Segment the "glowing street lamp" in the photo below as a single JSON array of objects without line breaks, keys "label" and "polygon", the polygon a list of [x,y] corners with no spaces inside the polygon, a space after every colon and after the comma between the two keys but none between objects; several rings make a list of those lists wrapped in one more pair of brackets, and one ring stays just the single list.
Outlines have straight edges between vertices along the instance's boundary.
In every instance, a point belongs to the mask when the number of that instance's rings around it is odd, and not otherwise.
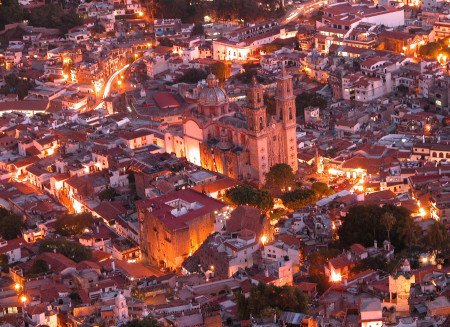
[{"label": "glowing street lamp", "polygon": [[17,291],[15,292],[19,292],[21,290],[22,286],[21,284],[17,282],[17,283],[14,284],[14,289]]},{"label": "glowing street lamp", "polygon": [[21,295],[20,297],[20,301],[23,305],[24,304],[28,301],[28,299],[26,295]]},{"label": "glowing street lamp", "polygon": [[266,235],[262,235],[264,236],[261,236],[260,240],[263,246],[264,245],[268,242],[268,239]]}]

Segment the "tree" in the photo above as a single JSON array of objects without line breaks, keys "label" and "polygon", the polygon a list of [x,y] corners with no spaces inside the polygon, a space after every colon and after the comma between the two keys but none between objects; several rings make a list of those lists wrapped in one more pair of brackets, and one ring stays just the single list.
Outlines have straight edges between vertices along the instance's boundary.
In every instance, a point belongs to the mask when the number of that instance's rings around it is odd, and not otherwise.
[{"label": "tree", "polygon": [[328,259],[336,256],[341,252],[336,249],[321,249],[321,250],[313,253],[308,257],[309,267],[308,275],[309,275],[308,279],[309,281],[317,284],[317,289],[320,294],[324,292],[329,288],[330,284],[328,278],[324,272],[324,267]]},{"label": "tree", "polygon": [[319,109],[323,109],[326,107],[327,103],[326,99],[320,95],[316,93],[306,92],[302,93],[297,96],[295,101],[296,105],[296,115],[299,116],[304,116],[304,110],[305,108],[310,106],[315,107],[319,107]]},{"label": "tree", "polygon": [[206,71],[202,69],[191,68],[186,70],[184,74],[179,78],[177,79],[177,83],[186,83],[195,84],[199,82],[201,80],[203,80],[207,78],[207,73]]},{"label": "tree", "polygon": [[24,17],[23,12],[23,11],[17,0],[3,0],[1,4],[0,5],[0,29],[3,30],[5,26],[5,25],[13,23],[22,21]]},{"label": "tree", "polygon": [[252,286],[250,290],[250,295],[248,299],[245,299],[242,294],[237,294],[236,302],[237,302],[239,318],[241,319],[249,319],[250,315],[254,317],[272,317],[274,312],[285,311],[289,311],[305,313],[308,311],[308,302],[305,294],[295,287],[285,285],[282,287],[260,283],[256,286]]},{"label": "tree", "polygon": [[382,215],[381,219],[381,223],[385,226],[388,236],[389,243],[391,241],[390,236],[390,234],[394,225],[396,221],[395,217],[394,216],[391,212],[386,212]]},{"label": "tree", "polygon": [[76,262],[80,262],[84,260],[89,260],[92,256],[92,251],[88,248],[76,242],[74,242],[61,238],[56,239],[54,238],[46,238],[39,242],[39,253],[50,252],[54,252],[59,253],[63,255]]},{"label": "tree", "polygon": [[34,261],[31,267],[28,271],[27,273],[29,276],[33,276],[43,274],[49,272],[50,270],[49,266],[46,261],[42,260],[43,259],[39,259],[35,261]]},{"label": "tree", "polygon": [[343,220],[343,222],[338,232],[340,245],[345,249],[355,243],[359,243],[365,246],[372,246],[375,240],[380,244],[388,238],[388,233],[387,226],[383,224],[383,217],[385,213],[391,213],[396,220],[389,233],[390,240],[398,252],[406,247],[410,247],[416,243],[420,234],[419,228],[411,217],[409,211],[403,207],[388,205],[382,207],[375,205],[357,205],[350,208],[349,212]]},{"label": "tree", "polygon": [[228,203],[236,206],[241,205],[248,205],[253,206],[265,211],[272,209],[274,204],[273,199],[271,195],[268,191],[264,190],[257,189],[248,185],[239,185],[225,191],[224,200]]},{"label": "tree", "polygon": [[6,254],[1,254],[0,257],[0,264],[1,272],[6,272],[6,274],[9,270],[9,256]]},{"label": "tree", "polygon": [[276,164],[270,168],[269,172],[266,175],[266,187],[273,187],[278,189],[284,192],[289,187],[295,185],[295,181],[296,177],[291,166],[287,164],[279,163],[281,164]]},{"label": "tree", "polygon": [[304,188],[300,188],[293,191],[282,194],[281,198],[284,205],[290,209],[295,210],[299,210],[307,206],[314,205],[317,200],[317,196],[315,192],[309,189]]},{"label": "tree", "polygon": [[100,192],[99,192],[98,196],[101,201],[109,200],[109,201],[114,199],[115,197],[119,195],[116,189],[114,188],[109,187],[104,190]]},{"label": "tree", "polygon": [[356,265],[352,270],[352,273],[358,273],[368,269],[386,271],[387,269],[387,260],[382,256],[376,256],[374,257],[369,257],[363,260],[359,261]]},{"label": "tree", "polygon": [[329,188],[327,184],[322,182],[314,182],[311,186],[311,190],[315,192],[318,196],[322,197],[323,196],[328,196],[333,194],[335,192],[330,188]]},{"label": "tree", "polygon": [[431,250],[437,253],[445,251],[449,248],[450,238],[447,230],[445,225],[439,222],[434,222],[430,227],[425,237],[425,243],[429,248]]},{"label": "tree", "polygon": [[196,23],[193,28],[191,32],[191,36],[203,35],[205,34],[203,24],[201,23]]},{"label": "tree", "polygon": [[440,43],[436,42],[430,42],[420,47],[418,52],[419,52],[420,55],[427,58],[436,58],[439,53],[440,53],[442,49],[442,45]]},{"label": "tree", "polygon": [[168,47],[172,47],[173,45],[173,41],[170,39],[166,37],[164,37],[157,40],[159,41],[159,45]]},{"label": "tree", "polygon": [[274,43],[268,43],[270,44],[265,44],[260,47],[260,51],[264,52],[265,53],[271,53],[281,49],[282,47],[281,45]]},{"label": "tree", "polygon": [[0,208],[0,235],[3,239],[7,240],[11,240],[16,238],[20,236],[22,231],[25,227],[22,217],[9,211],[4,208]]},{"label": "tree", "polygon": [[5,77],[5,85],[1,87],[0,92],[0,93],[5,94],[14,93],[12,94],[17,94],[19,99],[21,100],[26,96],[28,95],[29,90],[33,88],[34,86],[34,82],[33,82],[28,79],[23,79],[19,78],[19,76],[15,74],[10,74]]},{"label": "tree", "polygon": [[218,78],[221,83],[224,83],[226,79],[230,76],[230,66],[223,62],[216,62],[210,66],[210,70],[212,74],[213,74]]},{"label": "tree", "polygon": [[158,321],[154,318],[150,316],[148,316],[142,319],[135,319],[128,322],[122,325],[124,327],[161,327],[162,325],[158,323]]},{"label": "tree", "polygon": [[40,27],[57,28],[64,34],[68,32],[68,30],[74,27],[82,25],[83,21],[76,12],[75,10],[64,10],[60,5],[54,4],[48,4],[32,8],[26,18],[29,20],[30,25]]},{"label": "tree", "polygon": [[67,214],[60,217],[56,220],[55,225],[55,230],[59,235],[66,236],[72,236],[77,235],[83,233],[85,229],[91,229],[93,222],[93,217],[91,213],[82,213],[78,214]]}]

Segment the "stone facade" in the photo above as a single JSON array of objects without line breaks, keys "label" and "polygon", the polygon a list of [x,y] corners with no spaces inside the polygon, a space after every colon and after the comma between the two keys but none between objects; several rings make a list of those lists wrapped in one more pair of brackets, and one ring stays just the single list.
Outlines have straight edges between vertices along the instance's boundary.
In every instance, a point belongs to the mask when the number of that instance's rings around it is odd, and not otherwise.
[{"label": "stone facade", "polygon": [[198,105],[198,110],[192,112],[184,119],[184,141],[186,157],[189,161],[212,171],[217,172],[236,179],[256,181],[261,184],[265,182],[265,175],[273,165],[280,163],[290,164],[295,173],[298,169],[296,133],[295,98],[293,93],[292,76],[288,75],[283,68],[281,75],[277,77],[276,104],[276,112],[274,116],[268,117],[263,98],[263,88],[255,80],[249,87],[247,93],[247,106],[241,110],[231,110],[228,97],[225,91],[219,87],[216,78],[212,75],[208,76],[207,85],[199,94]]},{"label": "stone facade", "polygon": [[138,214],[140,229],[141,248],[146,258],[153,263],[167,268],[176,269],[180,267],[182,262],[189,256],[193,254],[214,230],[215,212],[221,209],[225,206],[222,202],[215,200],[195,191],[188,189],[169,193],[160,197],[138,202]]}]

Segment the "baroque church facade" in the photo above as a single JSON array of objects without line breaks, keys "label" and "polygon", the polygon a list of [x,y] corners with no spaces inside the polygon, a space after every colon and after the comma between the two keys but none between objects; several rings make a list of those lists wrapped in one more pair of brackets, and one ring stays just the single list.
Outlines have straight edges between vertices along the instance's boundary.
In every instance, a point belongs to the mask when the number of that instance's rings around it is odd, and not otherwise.
[{"label": "baroque church facade", "polygon": [[295,98],[293,91],[292,76],[288,75],[283,67],[281,74],[276,79],[276,114],[269,117],[264,102],[263,87],[254,80],[247,90],[247,103],[245,107],[234,110],[230,108],[230,102],[225,90],[218,86],[218,82],[214,75],[209,75],[207,79],[207,86],[200,91],[198,98],[198,107],[186,116],[183,123],[183,133],[185,153],[187,160],[204,168],[237,179],[257,182],[262,185],[265,181],[265,175],[274,164],[283,163],[290,165],[295,173],[298,169],[296,134]]}]

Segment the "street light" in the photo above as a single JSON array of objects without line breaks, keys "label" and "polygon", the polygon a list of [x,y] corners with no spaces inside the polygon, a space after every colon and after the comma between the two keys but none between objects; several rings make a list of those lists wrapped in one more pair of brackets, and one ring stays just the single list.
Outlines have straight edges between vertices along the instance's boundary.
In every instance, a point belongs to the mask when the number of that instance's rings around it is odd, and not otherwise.
[{"label": "street light", "polygon": [[26,295],[22,295],[21,297],[20,295],[20,303],[21,301],[24,305],[28,300],[28,299]]},{"label": "street light", "polygon": [[22,287],[20,283],[19,284],[18,282],[14,284],[14,288],[17,292],[21,290]]}]

